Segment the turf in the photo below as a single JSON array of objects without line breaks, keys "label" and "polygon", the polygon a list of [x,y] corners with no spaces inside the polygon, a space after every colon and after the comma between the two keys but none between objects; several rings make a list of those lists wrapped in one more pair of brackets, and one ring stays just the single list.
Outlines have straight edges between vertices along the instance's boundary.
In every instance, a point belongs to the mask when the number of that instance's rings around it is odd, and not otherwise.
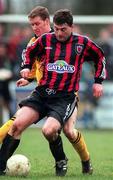
[{"label": "turf", "polygon": [[68,171],[66,176],[62,178],[63,177],[55,177],[54,172],[54,161],[50,153],[47,142],[43,136],[40,129],[36,128],[28,128],[24,133],[22,137],[21,142],[19,147],[15,153],[17,154],[18,153],[26,155],[30,160],[31,164],[31,170],[29,174],[26,178],[20,177],[12,177],[4,176],[6,177],[0,176],[0,180],[4,179],[5,180],[26,180],[24,179],[31,180],[58,180],[62,179],[71,180],[102,180],[113,180],[113,144],[112,131],[108,130],[110,131],[88,130],[82,131],[89,149],[93,166],[94,170],[94,171],[93,175],[82,175],[81,170],[81,165],[80,160],[78,156],[74,151],[73,147],[72,146],[64,136],[62,133],[65,151],[67,155],[69,160],[68,163]]}]

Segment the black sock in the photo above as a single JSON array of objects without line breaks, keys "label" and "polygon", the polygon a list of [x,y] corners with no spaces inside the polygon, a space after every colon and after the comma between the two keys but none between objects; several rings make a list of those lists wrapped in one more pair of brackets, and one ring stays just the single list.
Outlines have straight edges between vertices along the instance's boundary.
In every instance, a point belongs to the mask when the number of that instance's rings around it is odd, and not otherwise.
[{"label": "black sock", "polygon": [[6,169],[6,165],[7,161],[9,158],[14,152],[18,146],[20,141],[21,140],[15,139],[11,136],[8,134],[7,135],[4,140],[0,150],[0,171],[4,171]]},{"label": "black sock", "polygon": [[55,161],[57,161],[64,160],[66,157],[63,149],[63,145],[62,140],[59,134],[58,137],[55,141],[51,142],[49,142],[49,146],[52,154],[55,159]]}]

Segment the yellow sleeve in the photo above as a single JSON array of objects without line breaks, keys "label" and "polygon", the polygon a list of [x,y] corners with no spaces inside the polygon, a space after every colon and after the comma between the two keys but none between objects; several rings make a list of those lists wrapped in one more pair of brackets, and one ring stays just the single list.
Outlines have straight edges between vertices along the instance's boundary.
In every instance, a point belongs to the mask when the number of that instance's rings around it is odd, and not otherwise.
[{"label": "yellow sleeve", "polygon": [[[43,75],[43,71],[41,66],[41,62],[36,58],[32,67],[29,77],[29,79],[33,79],[36,78],[37,82],[39,82]],[[28,44],[28,45],[34,42],[36,39],[34,36],[32,39],[31,37],[31,39]]]},{"label": "yellow sleeve", "polygon": [[28,43],[27,45],[29,45],[33,43],[34,42],[36,41],[34,40],[38,39],[36,37],[32,37]]},{"label": "yellow sleeve", "polygon": [[43,75],[43,67],[41,66],[41,62],[40,61],[36,61],[36,78],[37,82],[39,82]]},{"label": "yellow sleeve", "polygon": [[36,60],[35,60],[32,66],[32,69],[31,70],[28,78],[31,79],[37,78],[36,77]]}]

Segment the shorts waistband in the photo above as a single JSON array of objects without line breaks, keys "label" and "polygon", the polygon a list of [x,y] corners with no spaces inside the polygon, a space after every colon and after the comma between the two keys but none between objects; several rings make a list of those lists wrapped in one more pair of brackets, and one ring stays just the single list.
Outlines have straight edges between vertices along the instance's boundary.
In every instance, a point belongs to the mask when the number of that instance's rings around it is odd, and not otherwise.
[{"label": "shorts waistband", "polygon": [[73,91],[69,92],[65,91],[57,91],[54,89],[50,89],[52,88],[38,86],[37,88],[36,86],[36,92],[37,90],[40,94],[40,95],[48,97],[59,97],[63,96],[62,97],[67,96],[70,95],[68,96],[72,95],[76,96],[76,93]]}]

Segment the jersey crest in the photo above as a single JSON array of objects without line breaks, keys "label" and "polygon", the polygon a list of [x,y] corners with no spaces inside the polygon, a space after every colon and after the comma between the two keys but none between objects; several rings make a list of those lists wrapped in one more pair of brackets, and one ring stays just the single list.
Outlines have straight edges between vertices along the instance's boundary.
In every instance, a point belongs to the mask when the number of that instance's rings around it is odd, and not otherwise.
[{"label": "jersey crest", "polygon": [[81,54],[83,50],[84,45],[82,44],[76,44],[75,46],[75,50],[77,54]]}]

